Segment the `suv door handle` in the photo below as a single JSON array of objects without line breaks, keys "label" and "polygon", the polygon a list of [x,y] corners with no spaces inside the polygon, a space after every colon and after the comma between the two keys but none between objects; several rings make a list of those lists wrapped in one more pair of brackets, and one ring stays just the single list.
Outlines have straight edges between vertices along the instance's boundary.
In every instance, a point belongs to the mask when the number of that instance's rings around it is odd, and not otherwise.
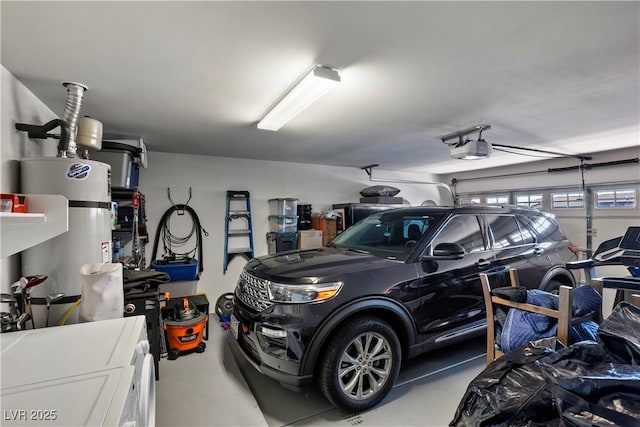
[{"label": "suv door handle", "polygon": [[477,263],[478,266],[483,267],[489,266],[491,264],[491,260],[485,259],[479,259]]},{"label": "suv door handle", "polygon": [[541,255],[544,251],[544,249],[540,247],[535,247],[533,250],[533,254],[536,255]]}]

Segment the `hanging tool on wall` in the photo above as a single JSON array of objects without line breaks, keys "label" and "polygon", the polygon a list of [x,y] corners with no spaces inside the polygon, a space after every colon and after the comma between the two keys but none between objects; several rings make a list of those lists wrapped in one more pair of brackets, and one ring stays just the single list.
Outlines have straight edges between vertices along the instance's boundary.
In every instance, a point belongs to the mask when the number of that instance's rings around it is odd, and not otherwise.
[{"label": "hanging tool on wall", "polygon": [[[199,277],[182,277],[176,278],[171,273],[179,270],[167,269],[167,266],[178,264],[185,264],[192,265],[197,262],[197,268],[198,274],[204,271],[202,235],[209,236],[209,234],[202,226],[196,213],[188,204],[192,197],[191,188],[189,188],[189,198],[185,204],[175,204],[171,198],[170,189],[167,188],[168,197],[172,205],[163,215],[157,228],[154,240],[152,255],[152,262],[149,268],[155,268],[156,270],[165,271],[171,276],[172,280],[192,280]],[[192,224],[190,231],[185,236],[179,236],[172,232],[170,226],[170,221],[173,214],[181,216],[185,214],[185,212],[189,214]],[[182,252],[176,252],[177,248],[182,248],[195,238],[195,242],[194,247]],[[156,259],[158,247],[160,240],[162,240],[164,254],[161,259]],[[184,270],[179,271],[182,274]]]}]

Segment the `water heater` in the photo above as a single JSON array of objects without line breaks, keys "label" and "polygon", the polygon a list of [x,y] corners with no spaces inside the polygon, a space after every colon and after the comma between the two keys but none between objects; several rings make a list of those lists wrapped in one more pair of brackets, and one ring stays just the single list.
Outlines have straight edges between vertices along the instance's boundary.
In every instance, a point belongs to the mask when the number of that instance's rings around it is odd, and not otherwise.
[{"label": "water heater", "polygon": [[[43,327],[46,318],[45,297],[48,294],[60,292],[66,294],[61,304],[57,304],[51,307],[51,321],[55,324],[73,302],[80,298],[82,287],[80,269],[82,264],[111,262],[111,215],[110,166],[100,162],[76,158],[52,157],[22,159],[21,164],[21,184],[22,194],[60,194],[69,200],[69,228],[67,232],[24,251],[22,255],[22,275],[48,275],[48,280],[33,288],[31,293],[36,327]],[[77,323],[79,310],[76,309],[66,323]]]}]

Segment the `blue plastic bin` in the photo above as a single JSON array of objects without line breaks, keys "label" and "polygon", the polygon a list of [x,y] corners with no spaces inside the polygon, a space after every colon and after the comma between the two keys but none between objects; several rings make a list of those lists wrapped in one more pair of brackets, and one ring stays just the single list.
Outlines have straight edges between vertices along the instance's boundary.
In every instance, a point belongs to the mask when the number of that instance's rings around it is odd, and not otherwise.
[{"label": "blue plastic bin", "polygon": [[198,259],[193,259],[187,263],[183,262],[178,263],[178,262],[165,263],[162,261],[156,260],[152,261],[151,266],[154,270],[167,273],[170,277],[171,281],[190,280],[197,280],[198,264]]}]

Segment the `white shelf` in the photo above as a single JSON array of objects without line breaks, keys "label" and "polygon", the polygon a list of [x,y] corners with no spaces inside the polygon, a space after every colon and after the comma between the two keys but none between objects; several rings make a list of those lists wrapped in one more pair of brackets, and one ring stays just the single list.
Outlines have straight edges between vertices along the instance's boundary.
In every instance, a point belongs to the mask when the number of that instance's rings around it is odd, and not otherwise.
[{"label": "white shelf", "polygon": [[46,218],[45,214],[33,213],[14,213],[0,212],[0,218],[3,226],[7,225],[26,224],[33,224],[42,223],[46,222]]},{"label": "white shelf", "polygon": [[30,213],[0,213],[0,258],[8,257],[68,231],[68,200],[60,195],[26,195]]}]

